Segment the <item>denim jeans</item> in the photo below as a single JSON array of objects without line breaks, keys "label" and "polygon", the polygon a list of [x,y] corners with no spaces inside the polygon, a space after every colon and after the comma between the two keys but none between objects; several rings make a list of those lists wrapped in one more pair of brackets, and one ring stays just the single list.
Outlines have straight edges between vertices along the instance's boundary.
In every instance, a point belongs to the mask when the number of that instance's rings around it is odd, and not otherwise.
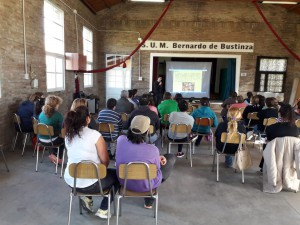
[{"label": "denim jeans", "polygon": [[228,155],[226,155],[225,158],[225,165],[229,167],[231,167],[233,163],[233,157]]}]

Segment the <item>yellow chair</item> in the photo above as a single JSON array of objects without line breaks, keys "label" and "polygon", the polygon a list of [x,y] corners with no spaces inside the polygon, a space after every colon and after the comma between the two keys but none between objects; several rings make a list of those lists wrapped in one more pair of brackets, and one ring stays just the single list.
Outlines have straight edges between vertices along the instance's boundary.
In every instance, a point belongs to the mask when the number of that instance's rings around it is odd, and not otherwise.
[{"label": "yellow chair", "polygon": [[[73,163],[69,165],[69,172],[70,176],[74,178],[74,184],[71,190],[70,196],[69,207],[68,221],[68,225],[70,225],[71,219],[72,203],[73,197],[78,196],[79,198],[79,204],[80,202],[80,196],[88,196],[107,197],[108,199],[108,214],[109,216],[111,214],[110,211],[110,205],[113,187],[105,190],[102,190],[101,179],[105,178],[107,174],[107,168],[102,164],[98,164],[92,161],[88,160],[84,160],[78,163]],[[99,193],[92,194],[88,194],[76,191],[76,183],[77,179],[97,179],[99,183],[100,191]],[[82,207],[80,203],[79,206],[80,204],[79,211],[80,209],[80,214],[82,214]],[[109,225],[110,219],[108,215],[108,217],[108,225]],[[114,207],[115,209],[115,204]]]},{"label": "yellow chair", "polygon": [[21,121],[19,115],[18,116],[15,112],[13,115],[13,120],[16,130],[16,135],[13,143],[12,150],[13,152],[15,149],[15,147],[19,133],[24,136],[25,134],[25,137],[23,139],[23,144],[22,155],[21,153],[22,157],[24,155],[25,147],[28,136],[29,134],[30,136],[31,132],[26,132],[22,131],[21,125]]},{"label": "yellow chair", "polygon": [[[106,123],[102,122],[100,123],[99,124],[99,132],[102,133],[108,133],[110,137],[109,140],[105,140],[106,142],[110,144],[110,150],[112,155],[113,153],[112,149],[114,148],[114,153],[115,155],[116,141],[117,138],[113,138],[113,133],[115,130],[114,124],[110,123]],[[115,146],[112,148],[111,144]]]},{"label": "yellow chair", "polygon": [[[45,143],[41,142],[39,138],[38,137],[37,143],[38,141],[37,148],[38,149],[40,149],[41,146],[43,149],[42,157],[41,162],[42,163],[44,156],[45,149],[50,149],[57,148],[57,158],[56,165],[55,174],[57,174],[58,167],[59,149],[60,145],[61,146],[65,144],[63,143],[56,145],[54,145],[51,139],[52,136],[54,136],[54,132],[53,127],[42,123],[38,123],[36,127],[37,138],[39,135],[48,136],[49,141],[50,139],[49,145],[45,145]],[[39,151],[36,151],[37,155],[36,160],[36,172],[38,172],[38,165],[39,155]],[[63,168],[64,160],[63,162],[62,160],[62,164],[61,171]],[[62,172],[61,173],[62,175]]]},{"label": "yellow chair", "polygon": [[295,122],[295,123],[298,129],[299,127],[300,129],[300,119],[297,119]]},{"label": "yellow chair", "polygon": [[[221,136],[221,142],[224,143],[223,147],[222,149],[218,149],[216,148],[214,152],[214,156],[213,160],[212,171],[214,171],[215,162],[215,158],[217,158],[217,178],[216,180],[218,183],[219,179],[219,156],[222,155],[226,155],[233,156],[236,154],[230,154],[224,153],[225,147],[226,149],[226,144],[235,144],[240,145],[238,144],[245,145],[246,145],[246,135],[238,132],[233,133],[229,134],[230,133],[223,132]],[[244,172],[242,169],[242,183],[244,183]]]},{"label": "yellow chair", "polygon": [[256,112],[251,112],[253,113],[248,113],[247,116],[248,120],[249,119],[248,123],[245,127],[249,130],[252,130],[254,126],[252,124],[251,126],[251,121],[258,121],[259,119],[257,116],[258,113]]},{"label": "yellow chair", "polygon": [[[198,129],[196,133],[198,135],[206,136],[210,135],[211,137],[211,146],[212,156],[214,153],[214,134],[211,128],[212,128],[214,122],[213,118],[203,117],[199,118],[196,118],[195,124],[198,126]],[[202,127],[200,126],[209,127],[209,131],[208,133],[204,133],[199,131],[199,127]],[[194,151],[193,152],[194,154]]]},{"label": "yellow chair", "polygon": [[[120,200],[123,198],[137,197],[140,198],[151,197],[155,199],[155,205],[154,216],[156,220],[156,225],[157,225],[158,202],[158,191],[157,189],[153,189],[152,186],[151,180],[156,178],[157,174],[157,168],[155,164],[148,164],[144,162],[131,162],[127,164],[120,164],[118,170],[119,178],[123,179],[124,181],[124,186],[121,186],[118,192],[115,197],[117,201],[116,218],[116,224],[118,225],[119,221],[119,214],[121,217],[121,207]],[[145,192],[137,192],[131,191],[127,189],[127,181],[129,180],[147,180],[148,182],[149,187],[149,191]]]},{"label": "yellow chair", "polygon": [[[171,151],[171,145],[174,145],[183,144],[187,145],[186,154],[186,159],[188,156],[188,152],[189,154],[191,168],[192,166],[192,152],[195,152],[194,151],[194,143],[197,138],[197,136],[193,137],[195,138],[190,139],[191,130],[191,126],[186,124],[172,124],[170,129],[171,129],[174,136],[173,140],[169,140],[168,151],[169,154]],[[187,141],[185,142],[176,142],[176,136],[179,134],[185,134],[187,138]],[[193,151],[192,150],[193,148]]]}]

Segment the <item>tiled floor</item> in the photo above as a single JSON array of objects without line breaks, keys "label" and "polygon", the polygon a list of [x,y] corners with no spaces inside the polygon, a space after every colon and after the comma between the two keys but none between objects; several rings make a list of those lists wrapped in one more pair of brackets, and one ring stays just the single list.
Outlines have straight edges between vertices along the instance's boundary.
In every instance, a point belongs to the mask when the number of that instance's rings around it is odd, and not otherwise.
[{"label": "tiled floor", "polygon": [[[245,184],[241,184],[241,174],[224,167],[224,163],[221,163],[220,182],[216,182],[216,172],[211,172],[212,158],[208,143],[203,142],[196,150],[193,160],[193,167],[191,168],[188,160],[184,158],[177,160],[174,170],[169,179],[159,188],[159,205],[158,224],[167,225],[194,225],[198,224],[209,225],[231,225],[235,224],[252,225],[296,225],[300,224],[300,193],[284,192],[276,194],[262,193],[262,177],[258,172],[258,163],[261,155],[257,149],[251,148],[252,157],[254,162],[253,167],[245,172]],[[21,148],[19,145],[15,152],[5,151],[10,173],[6,172],[2,159],[0,159],[0,225],[58,225],[67,224],[69,194],[70,190],[63,180],[54,174],[54,166],[45,157],[45,162],[39,165],[39,172],[35,172],[35,160],[32,156],[31,146],[27,146],[24,157],[21,157]],[[124,199],[123,204],[123,213],[120,219],[120,225],[143,225],[154,224],[153,211],[144,209],[142,200],[136,199]],[[80,215],[78,209],[78,199],[73,202],[72,224],[106,224],[106,221],[95,217],[94,215],[85,213]],[[100,199],[94,202],[95,209],[100,204]],[[115,224],[116,220],[113,216],[110,224]],[[176,147],[171,151],[176,152]]]}]

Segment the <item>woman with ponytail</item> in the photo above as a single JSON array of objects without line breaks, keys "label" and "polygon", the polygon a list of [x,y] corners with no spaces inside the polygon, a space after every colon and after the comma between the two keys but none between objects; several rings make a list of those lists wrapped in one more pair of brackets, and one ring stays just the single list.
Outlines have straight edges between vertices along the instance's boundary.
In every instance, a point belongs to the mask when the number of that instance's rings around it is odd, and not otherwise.
[{"label": "woman with ponytail", "polygon": [[[51,137],[50,141],[49,136],[45,136],[41,135],[40,134],[39,139],[43,144],[44,145],[51,145],[51,141],[55,145],[59,145],[65,142],[63,138],[58,135],[60,135],[63,121],[63,117],[62,114],[57,111],[63,100],[59,97],[54,95],[50,95],[46,97],[45,104],[42,108],[42,111],[39,116],[39,122],[53,127],[54,132],[54,136]],[[49,154],[49,159],[54,163],[56,163],[57,154],[57,150],[53,148],[53,152],[50,156]],[[59,154],[59,158],[58,162],[61,163],[61,161],[63,153],[64,145],[60,146]]]},{"label": "woman with ponytail", "polygon": [[[227,116],[228,122],[229,123],[223,122],[221,122],[218,126],[215,132],[216,142],[216,147],[220,152],[223,148],[224,143],[221,142],[221,136],[223,132],[225,132],[229,133],[229,136],[234,133],[237,132],[246,134],[246,130],[243,124],[240,120],[241,116],[239,109],[240,108],[233,107],[228,110]],[[226,146],[224,150],[224,153],[233,154],[237,151],[238,148],[238,144],[226,144]],[[232,156],[225,156],[225,165],[228,167],[232,167]]]},{"label": "woman with ponytail", "polygon": [[[91,118],[87,106],[79,106],[73,111],[69,111],[66,115],[64,122],[64,126],[66,130],[65,142],[68,154],[68,161],[64,176],[65,181],[69,186],[73,187],[74,183],[74,179],[69,175],[69,165],[73,163],[77,163],[83,160],[90,160],[94,162],[104,164],[107,168],[110,162],[104,139],[98,131],[88,128]],[[94,179],[77,179],[77,191],[88,194],[99,193],[100,189],[99,183]],[[107,171],[107,176],[101,180],[102,189],[106,189],[112,186],[117,190],[119,183],[116,174],[116,170],[108,168]],[[100,207],[97,211],[95,215],[106,220],[109,217],[108,212],[108,198],[104,198],[101,203]],[[80,202],[85,210],[89,212],[93,212],[93,201],[91,197],[81,197]]]}]

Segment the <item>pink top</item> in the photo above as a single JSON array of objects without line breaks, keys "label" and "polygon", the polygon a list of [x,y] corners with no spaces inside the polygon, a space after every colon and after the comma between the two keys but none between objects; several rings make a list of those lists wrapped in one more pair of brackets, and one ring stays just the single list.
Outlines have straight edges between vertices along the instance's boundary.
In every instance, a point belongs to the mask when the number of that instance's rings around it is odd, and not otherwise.
[{"label": "pink top", "polygon": [[247,104],[243,102],[244,103],[237,103],[231,104],[230,108],[234,107],[239,108],[244,108],[248,105]]},{"label": "pink top", "polygon": [[156,107],[152,105],[148,105],[149,109],[154,112],[158,115],[158,111]]}]

